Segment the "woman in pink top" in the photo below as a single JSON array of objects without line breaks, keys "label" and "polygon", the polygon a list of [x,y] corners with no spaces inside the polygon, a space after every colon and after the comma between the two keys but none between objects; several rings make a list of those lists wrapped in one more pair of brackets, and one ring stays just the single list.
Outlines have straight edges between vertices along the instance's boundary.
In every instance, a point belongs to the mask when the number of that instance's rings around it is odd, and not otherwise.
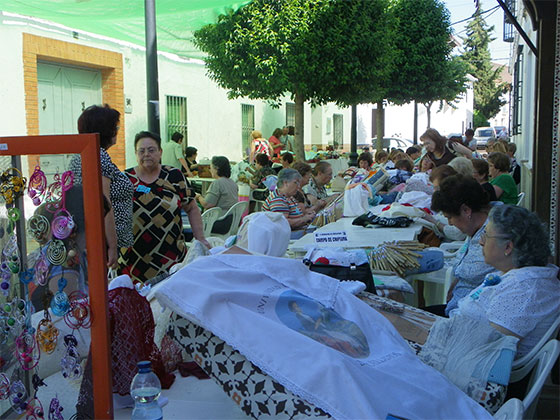
[{"label": "woman in pink top", "polygon": [[275,129],[272,135],[269,139],[268,141],[270,145],[271,145],[273,149],[273,153],[275,157],[279,157],[280,155],[281,150],[285,147],[283,143],[279,139],[282,134],[282,129],[278,128],[276,129]]}]

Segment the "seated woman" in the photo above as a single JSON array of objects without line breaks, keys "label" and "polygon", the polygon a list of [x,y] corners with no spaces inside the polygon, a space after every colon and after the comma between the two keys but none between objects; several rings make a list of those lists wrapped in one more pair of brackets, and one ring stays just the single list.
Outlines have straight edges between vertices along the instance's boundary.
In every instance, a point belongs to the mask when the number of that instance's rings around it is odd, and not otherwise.
[{"label": "seated woman", "polygon": [[473,177],[480,183],[483,188],[487,193],[489,197],[489,201],[497,201],[497,199],[494,187],[488,182],[489,176],[489,166],[487,162],[483,159],[472,159],[473,171]]},{"label": "seated woman", "polygon": [[513,178],[509,173],[510,165],[510,159],[506,154],[499,152],[492,152],[488,157],[489,173],[491,178],[490,182],[494,188],[498,200],[506,204],[516,204],[518,200],[518,195],[517,186]]},{"label": "seated woman", "polygon": [[358,160],[358,167],[367,171],[371,170],[371,168],[373,164],[373,158],[370,152],[364,152],[359,155]]},{"label": "seated woman", "polygon": [[285,216],[289,223],[292,231],[302,229],[310,223],[314,218],[316,214],[312,211],[308,211],[302,212],[293,197],[299,189],[300,183],[302,178],[297,170],[288,168],[280,171],[278,175],[277,185],[275,190],[271,192],[263,207],[264,211],[280,212]]},{"label": "seated woman", "polygon": [[498,279],[484,283],[464,297],[450,315],[460,314],[487,321],[492,326],[504,334],[520,338],[516,357],[524,356],[536,345],[560,313],[560,281],[558,277],[559,268],[548,263],[550,252],[548,234],[536,215],[523,208],[510,205],[494,206],[490,212],[485,230],[479,237],[485,262],[500,272]]},{"label": "seated woman", "polygon": [[[267,155],[263,153],[256,155],[255,160],[255,166],[256,170],[254,174],[250,180],[250,189],[264,189],[267,187],[263,184],[263,180],[270,175],[275,175],[275,171],[271,168],[271,163]],[[265,191],[266,196],[258,195],[264,193],[259,191],[252,196],[258,200],[265,200],[267,194],[268,196],[268,191]]]},{"label": "seated woman", "polygon": [[205,211],[214,207],[220,207],[224,213],[231,208],[234,204],[238,202],[238,185],[230,178],[231,174],[231,168],[229,160],[223,156],[214,156],[212,159],[210,169],[212,176],[215,180],[211,184],[205,196],[196,193],[196,198]]},{"label": "seated woman", "polygon": [[295,201],[299,204],[300,209],[303,213],[306,210],[311,210],[316,212],[322,209],[326,205],[326,201],[321,199],[316,201],[316,202],[313,206],[311,202],[303,190],[303,187],[307,185],[312,175],[312,169],[310,165],[306,163],[302,162],[295,162],[292,168],[299,172],[302,178],[299,185],[299,189],[294,196]]},{"label": "seated woman", "polygon": [[388,161],[388,153],[384,150],[378,150],[375,154],[375,163],[373,167],[375,170],[377,167],[381,167],[385,168],[386,165]]},{"label": "seated woman", "polygon": [[458,253],[454,265],[453,272],[455,279],[449,290],[447,305],[440,305],[427,309],[432,313],[449,315],[450,311],[456,308],[460,299],[464,297],[481,284],[488,273],[495,271],[493,267],[485,263],[481,246],[479,242],[487,223],[489,208],[488,197],[480,185],[474,178],[457,175],[453,175],[444,179],[432,196],[432,210],[443,213],[451,225],[456,227],[468,237],[465,244]]}]

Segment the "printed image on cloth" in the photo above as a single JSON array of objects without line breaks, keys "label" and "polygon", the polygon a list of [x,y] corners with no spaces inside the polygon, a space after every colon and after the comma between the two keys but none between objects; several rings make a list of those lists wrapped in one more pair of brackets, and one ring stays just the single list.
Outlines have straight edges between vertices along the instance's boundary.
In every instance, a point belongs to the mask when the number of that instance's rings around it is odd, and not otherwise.
[{"label": "printed image on cloth", "polygon": [[289,290],[281,294],[276,304],[276,313],[281,321],[290,328],[316,341],[351,357],[360,359],[368,357],[370,353],[367,339],[358,325],[351,321],[344,319],[334,311],[315,301],[293,290]]}]

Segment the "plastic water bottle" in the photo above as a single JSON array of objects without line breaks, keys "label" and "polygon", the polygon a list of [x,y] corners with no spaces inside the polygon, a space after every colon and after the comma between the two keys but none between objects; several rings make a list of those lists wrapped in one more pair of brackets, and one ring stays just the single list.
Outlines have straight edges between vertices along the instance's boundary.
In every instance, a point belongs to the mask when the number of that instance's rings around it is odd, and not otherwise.
[{"label": "plastic water bottle", "polygon": [[158,398],[161,392],[161,385],[157,375],[151,371],[151,361],[142,361],[138,363],[138,372],[133,379],[131,385],[130,393],[134,401],[134,408],[132,412],[131,420],[162,420],[163,416],[162,410],[158,403]]}]

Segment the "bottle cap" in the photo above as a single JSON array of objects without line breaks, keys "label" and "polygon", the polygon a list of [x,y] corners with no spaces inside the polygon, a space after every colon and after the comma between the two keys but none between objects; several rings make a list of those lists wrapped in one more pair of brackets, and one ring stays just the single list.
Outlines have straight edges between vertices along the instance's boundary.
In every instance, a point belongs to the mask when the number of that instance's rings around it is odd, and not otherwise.
[{"label": "bottle cap", "polygon": [[137,364],[139,372],[143,373],[151,371],[151,361],[141,361],[137,363]]}]

